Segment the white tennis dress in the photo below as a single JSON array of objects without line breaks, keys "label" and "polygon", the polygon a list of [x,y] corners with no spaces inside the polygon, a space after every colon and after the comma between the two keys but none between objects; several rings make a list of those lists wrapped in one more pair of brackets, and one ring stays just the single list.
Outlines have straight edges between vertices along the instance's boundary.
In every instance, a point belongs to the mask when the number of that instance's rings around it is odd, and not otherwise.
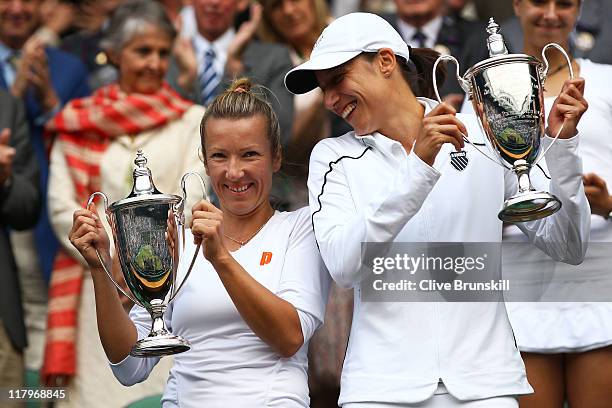
[{"label": "white tennis dress", "polygon": [[[546,353],[577,352],[603,347],[612,344],[612,303],[600,302],[588,302],[591,288],[598,288],[612,297],[612,221],[596,215],[591,215],[590,243],[584,263],[578,266],[574,266],[553,262],[543,254],[527,246],[509,245],[504,247],[504,275],[515,278],[530,278],[542,293],[544,300],[556,301],[581,296],[586,302],[569,302],[507,303],[508,313],[521,351]],[[612,191],[612,96],[608,85],[612,78],[612,65],[598,64],[579,58],[580,74],[586,80],[584,96],[590,106],[579,122],[580,142],[579,151],[582,157],[584,173],[596,173],[606,181],[609,191]],[[524,241],[523,236],[515,226],[504,231],[504,241]],[[546,98],[545,103],[547,110],[551,108],[554,98]],[[533,178],[542,178],[541,172],[534,168]]]}]

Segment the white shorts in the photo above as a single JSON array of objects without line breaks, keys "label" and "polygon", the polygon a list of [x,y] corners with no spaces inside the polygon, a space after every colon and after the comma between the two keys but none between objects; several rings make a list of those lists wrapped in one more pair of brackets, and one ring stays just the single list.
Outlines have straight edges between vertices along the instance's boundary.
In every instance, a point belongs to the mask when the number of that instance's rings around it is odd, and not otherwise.
[{"label": "white shorts", "polygon": [[440,383],[434,395],[430,398],[422,402],[405,404],[385,403],[368,402],[358,403],[350,403],[342,405],[342,408],[518,408],[519,406],[517,398],[513,396],[506,396],[496,397],[478,400],[462,401],[454,397],[449,393],[444,385]]}]

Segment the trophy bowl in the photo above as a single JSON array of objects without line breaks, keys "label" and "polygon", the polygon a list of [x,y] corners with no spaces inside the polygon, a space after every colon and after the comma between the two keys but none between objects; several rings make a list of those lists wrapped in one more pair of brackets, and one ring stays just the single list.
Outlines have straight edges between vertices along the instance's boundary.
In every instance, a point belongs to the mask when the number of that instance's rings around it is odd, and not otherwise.
[{"label": "trophy bowl", "polygon": [[[162,194],[154,186],[150,170],[146,166],[147,160],[139,150],[135,161],[134,186],[129,196],[108,206],[108,200],[104,193],[96,192],[91,195],[88,205],[94,200],[97,195],[103,197],[106,215],[113,234],[116,251],[124,278],[130,293],[125,292],[116,282],[98,252],[98,257],[107,275],[122,293],[136,304],[144,308],[150,313],[152,320],[152,327],[148,336],[138,341],[129,354],[139,357],[160,356],[180,353],[190,349],[189,342],[182,337],[171,333],[167,330],[163,317],[167,305],[172,302],[189,276],[199,249],[197,248],[188,270],[181,284],[177,286],[177,271],[180,255],[184,246],[184,205],[186,198],[185,179],[191,175],[200,176],[196,173],[186,173],[181,180],[183,196]],[[201,177],[200,182],[206,199],[205,185]]]},{"label": "trophy bowl", "polygon": [[472,92],[472,103],[488,141],[488,145],[500,163],[508,163],[518,177],[519,191],[504,202],[503,207],[497,216],[504,222],[520,222],[538,219],[551,215],[560,209],[561,203],[559,199],[550,193],[533,189],[529,179],[529,171],[540,155],[541,139],[545,134],[545,114],[543,101],[542,64],[536,59],[530,56],[518,54],[491,58],[475,65],[464,76],[470,81]]},{"label": "trophy bowl", "polygon": [[543,92],[546,75],[549,66],[545,53],[551,47],[557,48],[565,56],[572,79],[573,73],[570,60],[563,48],[557,44],[547,44],[542,51],[544,64],[534,57],[524,54],[509,54],[495,21],[491,18],[487,27],[489,35],[487,42],[490,58],[482,61],[469,68],[463,77],[459,75],[459,63],[454,57],[447,55],[440,56],[434,65],[433,72],[434,90],[439,102],[442,102],[439,94],[435,75],[438,63],[445,60],[454,62],[456,66],[456,77],[472,104],[482,130],[486,137],[487,145],[493,157],[486,153],[464,136],[464,140],[489,159],[501,166],[514,172],[518,179],[518,192],[506,200],[497,217],[504,222],[522,222],[540,219],[553,214],[561,208],[560,199],[548,192],[535,190],[532,186],[529,175],[531,168],[537,165],[561,133],[563,125],[545,151],[541,152],[541,140],[545,133],[545,114]]}]

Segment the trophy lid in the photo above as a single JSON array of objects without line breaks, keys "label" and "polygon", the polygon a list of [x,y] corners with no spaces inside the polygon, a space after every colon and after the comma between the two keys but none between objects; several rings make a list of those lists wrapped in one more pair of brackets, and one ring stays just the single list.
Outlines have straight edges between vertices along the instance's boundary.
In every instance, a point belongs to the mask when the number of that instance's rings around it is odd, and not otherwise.
[{"label": "trophy lid", "polygon": [[153,180],[151,170],[146,166],[147,159],[140,148],[134,161],[136,167],[133,172],[133,185],[131,193],[127,197],[112,204],[109,208],[112,211],[123,207],[127,205],[136,206],[142,203],[149,204],[153,202],[168,203],[178,203],[182,198],[176,195],[167,195],[160,192],[155,186]]}]

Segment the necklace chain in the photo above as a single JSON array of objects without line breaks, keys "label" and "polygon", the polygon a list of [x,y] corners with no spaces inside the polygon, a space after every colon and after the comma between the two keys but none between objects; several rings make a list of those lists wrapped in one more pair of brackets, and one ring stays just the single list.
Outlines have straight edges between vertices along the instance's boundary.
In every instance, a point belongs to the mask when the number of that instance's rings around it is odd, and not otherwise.
[{"label": "necklace chain", "polygon": [[[548,73],[545,75],[548,77],[557,73],[561,71],[568,66],[566,62],[563,63],[553,69],[549,69]],[[570,63],[573,64],[574,59],[570,59]]]},{"label": "necklace chain", "polygon": [[245,245],[258,234],[272,217],[274,214],[274,210],[272,213],[263,223],[251,236],[244,240],[239,240],[232,237],[224,233],[223,235],[230,240],[238,244],[242,247]]}]

